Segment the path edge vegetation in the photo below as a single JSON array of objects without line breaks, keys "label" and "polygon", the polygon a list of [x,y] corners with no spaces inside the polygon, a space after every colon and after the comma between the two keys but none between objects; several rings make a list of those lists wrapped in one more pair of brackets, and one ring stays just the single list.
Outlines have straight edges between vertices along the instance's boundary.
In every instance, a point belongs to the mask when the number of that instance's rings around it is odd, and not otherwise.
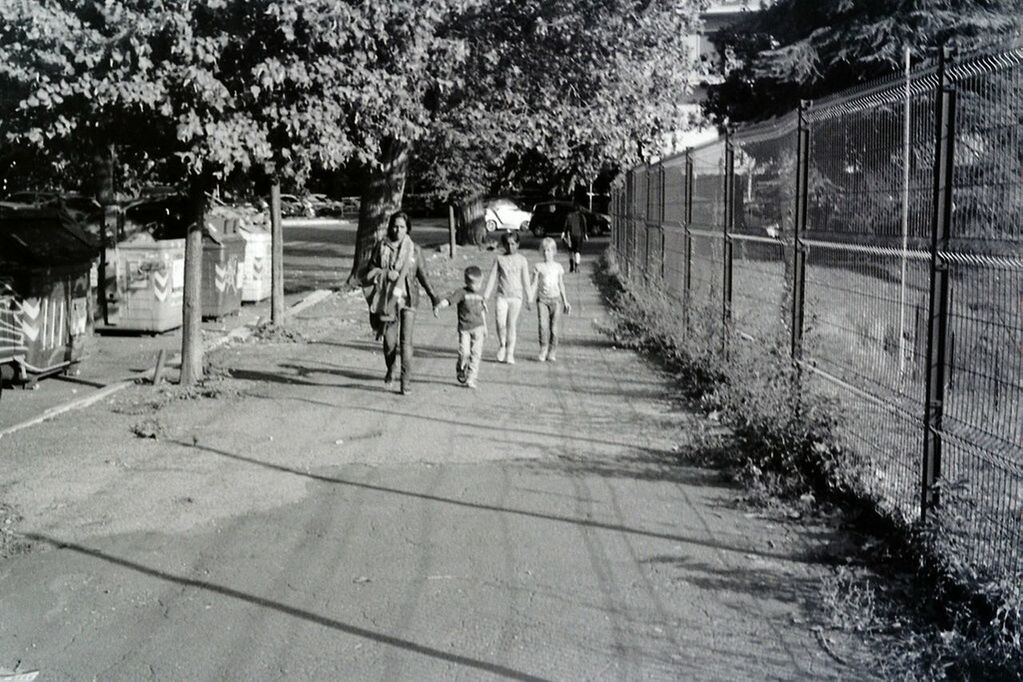
[{"label": "path edge vegetation", "polygon": [[[746,489],[749,499],[768,499],[797,504],[808,510],[834,509],[844,530],[867,539],[855,557],[848,557],[820,587],[832,628],[855,631],[872,641],[877,671],[887,679],[948,679],[1023,680],[1023,576],[995,578],[981,575],[959,558],[952,533],[942,532],[958,523],[949,512],[931,514],[925,524],[907,524],[884,514],[863,483],[864,462],[839,442],[840,406],[830,397],[814,394],[801,379],[783,343],[774,348],[731,343],[726,356],[716,327],[699,323],[701,319],[714,320],[715,311],[705,315],[691,305],[687,322],[681,305],[641,279],[628,276],[618,266],[613,247],[604,252],[594,276],[610,309],[611,325],[607,331],[617,346],[638,350],[668,370],[679,396],[728,429],[723,441],[701,449],[701,463],[721,468]],[[864,570],[850,571],[858,563]]]}]

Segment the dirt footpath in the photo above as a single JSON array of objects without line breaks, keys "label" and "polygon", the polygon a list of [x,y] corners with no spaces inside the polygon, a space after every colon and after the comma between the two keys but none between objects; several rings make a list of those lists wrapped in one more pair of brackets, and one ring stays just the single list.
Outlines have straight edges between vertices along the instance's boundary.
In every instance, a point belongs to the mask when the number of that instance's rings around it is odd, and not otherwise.
[{"label": "dirt footpath", "polygon": [[[736,494],[713,473],[676,464],[698,418],[670,403],[665,378],[632,352],[614,348],[598,329],[607,319],[590,274],[592,255],[579,275],[567,275],[573,306],[556,364],[538,364],[535,313],[523,312],[518,365],[495,364],[496,339],[490,339],[476,392],[455,382],[455,312],[446,309],[436,321],[424,306],[418,318],[414,393],[406,397],[385,390],[381,357],[357,296],[337,295],[307,311],[295,327],[306,339],[296,343],[251,343],[221,350],[214,361],[231,372],[205,396],[181,401],[140,385],[107,402],[0,440],[0,497],[23,517],[12,525],[32,547],[0,563],[0,668],[41,669],[40,680],[444,679],[613,680],[863,679],[866,673],[839,660],[857,660],[856,643],[818,631],[817,581],[826,568],[814,562],[823,541],[819,530],[768,520],[735,507]],[[452,288],[467,260],[433,257],[435,277]],[[473,254],[471,259],[488,265],[492,254]]]}]

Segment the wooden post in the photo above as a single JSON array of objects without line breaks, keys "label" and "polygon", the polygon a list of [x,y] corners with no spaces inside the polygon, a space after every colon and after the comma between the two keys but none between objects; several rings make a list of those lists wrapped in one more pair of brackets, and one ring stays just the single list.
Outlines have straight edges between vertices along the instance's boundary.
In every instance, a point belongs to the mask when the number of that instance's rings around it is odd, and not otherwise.
[{"label": "wooden post", "polygon": [[152,383],[155,387],[161,380],[166,358],[166,350],[160,349],[157,359],[152,378]]},{"label": "wooden post", "polygon": [[448,221],[449,243],[449,258],[453,259],[455,255],[456,239],[456,233],[455,210],[454,204],[450,203],[448,205]]},{"label": "wooden post", "polygon": [[197,177],[192,179],[190,187],[190,206],[193,218],[188,228],[185,247],[185,258],[183,304],[182,358],[180,384],[191,385],[203,378],[203,349],[201,333],[201,298],[203,237],[206,207],[205,186],[202,178]]},{"label": "wooden post", "polygon": [[280,181],[275,179],[271,185],[270,208],[271,232],[271,323],[275,325],[282,325],[284,316],[283,256],[283,236],[281,212]]}]

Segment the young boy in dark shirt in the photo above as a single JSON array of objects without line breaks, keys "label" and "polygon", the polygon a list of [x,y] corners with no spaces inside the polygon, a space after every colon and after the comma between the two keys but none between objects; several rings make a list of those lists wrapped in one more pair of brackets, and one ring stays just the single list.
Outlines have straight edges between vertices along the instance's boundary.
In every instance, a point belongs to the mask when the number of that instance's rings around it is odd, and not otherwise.
[{"label": "young boy in dark shirt", "polygon": [[485,299],[480,292],[483,276],[479,266],[468,266],[464,272],[465,287],[440,300],[434,309],[434,316],[438,315],[439,310],[450,305],[457,305],[459,345],[457,372],[458,381],[473,389],[477,387],[477,379],[486,331],[485,319],[486,307]]}]

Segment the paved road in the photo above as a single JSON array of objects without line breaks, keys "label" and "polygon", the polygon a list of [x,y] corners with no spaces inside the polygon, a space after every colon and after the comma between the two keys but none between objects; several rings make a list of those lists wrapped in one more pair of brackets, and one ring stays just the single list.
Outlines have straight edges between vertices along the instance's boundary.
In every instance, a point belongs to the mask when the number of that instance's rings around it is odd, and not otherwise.
[{"label": "paved road", "polygon": [[[455,313],[419,316],[416,377],[413,396],[386,391],[376,342],[369,337],[358,298],[338,295],[305,312],[301,324],[308,343],[248,345],[217,352],[235,371],[222,398],[174,403],[125,415],[152,394],[138,386],[113,401],[11,436],[0,481],[0,496],[25,516],[16,526],[35,549],[0,563],[0,666],[41,669],[47,680],[252,680],[257,679],[364,680],[630,680],[861,679],[827,654],[815,636],[817,581],[824,569],[808,558],[819,553],[819,531],[770,521],[734,508],[735,493],[711,472],[677,465],[675,452],[689,448],[699,418],[668,401],[666,377],[633,353],[613,347],[598,329],[607,319],[593,282],[584,274],[569,277],[573,308],[557,364],[536,363],[535,319],[523,317],[521,360],[515,367],[486,362],[476,392],[454,382]],[[453,262],[433,256],[433,276],[452,286],[465,263],[490,257],[474,253]],[[126,427],[139,419],[156,419],[162,430],[157,440],[137,440]]]}]

